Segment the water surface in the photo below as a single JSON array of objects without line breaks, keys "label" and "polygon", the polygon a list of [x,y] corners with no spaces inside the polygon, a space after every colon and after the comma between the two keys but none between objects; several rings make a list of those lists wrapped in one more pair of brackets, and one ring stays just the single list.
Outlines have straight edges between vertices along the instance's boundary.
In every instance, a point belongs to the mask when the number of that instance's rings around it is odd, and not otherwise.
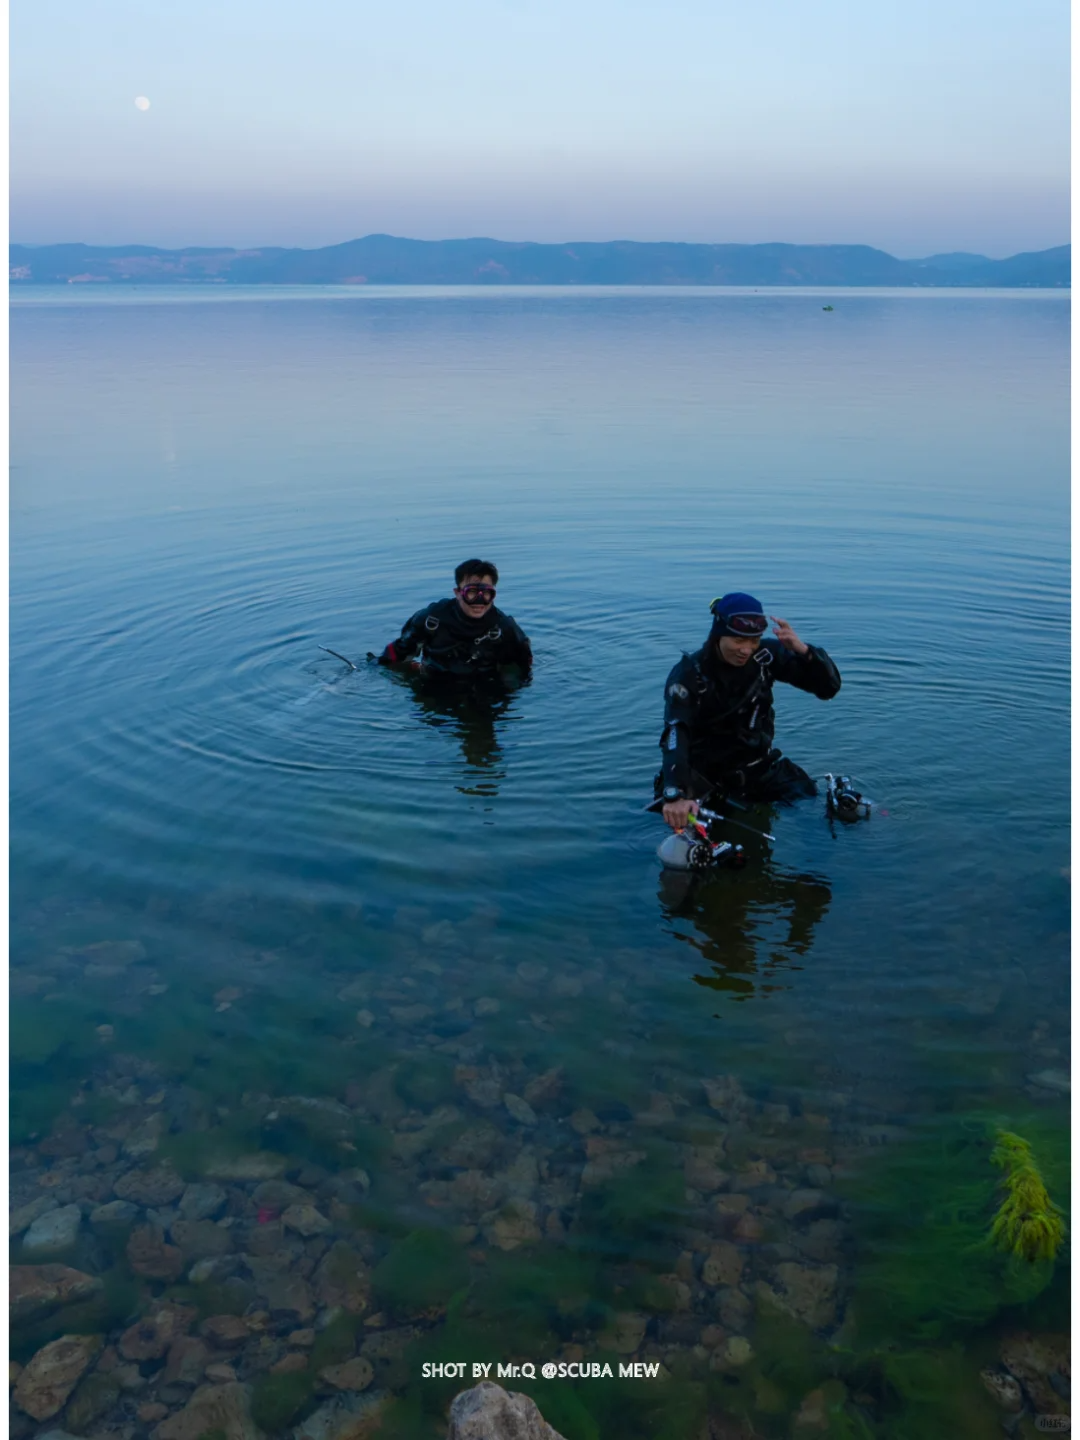
[{"label": "water surface", "polygon": [[[479,1309],[498,1307],[478,1280],[509,1260],[584,1266],[597,1311],[502,1324],[506,1354],[595,1349],[615,1313],[650,1317],[637,1354],[662,1358],[694,1404],[782,1434],[825,1359],[783,1389],[761,1308],[782,1264],[838,1264],[835,1314],[792,1321],[816,1346],[907,1323],[858,1301],[861,1279],[884,1254],[917,1265],[908,1194],[883,1210],[873,1184],[895,1191],[894,1156],[946,1123],[983,1140],[998,1123],[1043,1135],[1045,1164],[1062,1154],[1066,1101],[1028,1076],[1067,1068],[1068,304],[1060,293],[301,290],[19,292],[12,309],[12,907],[15,1046],[16,1189],[50,1163],[35,1152],[84,1080],[94,1095],[127,1055],[158,1066],[144,1086],[200,1098],[172,1108],[161,1152],[201,1174],[190,1138],[238,1134],[285,1155],[302,1130],[275,1131],[272,1103],[302,1094],[350,1106],[369,1141],[363,1239],[375,1266],[405,1232],[453,1235]],[[778,743],[809,772],[852,771],[883,808],[865,825],[835,829],[815,802],[750,818],[777,836],[746,868],[680,893],[660,879],[650,798],[667,669],[704,638],[712,596],[745,588],[835,657],[845,685],[830,705],[778,686]],[[362,664],[355,674],[318,650],[378,651],[409,613],[450,590],[454,563],[476,553],[500,566],[500,601],[533,638],[534,680],[491,713],[425,701],[400,679]],[[703,1229],[726,1234],[712,1198],[679,1176],[694,1146],[727,1145],[725,1192],[741,1179],[768,1234],[739,1237],[756,1370],[709,1365],[717,1295],[700,1281]],[[974,1436],[994,1420],[977,1375],[1010,1312],[1007,1287],[973,1319],[941,1318],[962,1355],[963,1417],[933,1399],[916,1423]],[[524,1153],[539,1169],[518,1191],[538,1230],[510,1250],[447,1186],[470,1167],[502,1174]],[[416,1132],[439,1106],[454,1106],[450,1128],[494,1121],[500,1157],[462,1166],[434,1141],[406,1160],[394,1134]],[[899,1383],[845,1379],[847,1423],[898,1436],[911,1409]],[[786,1193],[809,1185],[842,1195],[841,1235],[825,1259],[784,1211]],[[357,1157],[305,1134],[291,1172],[318,1193]],[[586,1141],[569,1119],[587,1109],[615,1151],[645,1157],[592,1183]],[[524,1124],[502,1102],[556,1066],[562,1088]],[[689,1310],[659,1303],[649,1277],[673,1274],[692,1255]],[[598,1433],[564,1409],[567,1437],[632,1433],[586,1393]],[[417,1364],[381,1377],[409,1406],[426,1404]],[[640,1214],[622,1202],[634,1167],[657,1191]],[[703,1081],[736,1076],[741,1099],[711,1105]],[[992,1192],[994,1172],[977,1146],[971,1173]],[[477,1077],[495,1077],[494,1107],[476,1102]]]}]

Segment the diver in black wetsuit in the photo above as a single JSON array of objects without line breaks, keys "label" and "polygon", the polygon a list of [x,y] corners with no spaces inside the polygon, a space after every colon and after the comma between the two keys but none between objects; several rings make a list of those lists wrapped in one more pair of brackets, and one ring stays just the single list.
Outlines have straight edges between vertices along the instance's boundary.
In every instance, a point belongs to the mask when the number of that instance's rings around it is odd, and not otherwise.
[{"label": "diver in black wetsuit", "polygon": [[377,663],[394,667],[418,660],[423,674],[475,678],[494,678],[513,666],[527,678],[532,665],[531,643],[514,619],[494,606],[499,571],[492,563],[471,558],[456,567],[454,597],[440,600],[415,613],[406,623],[399,638],[386,646]]},{"label": "diver in black wetsuit", "polygon": [[[748,594],[732,593],[712,603],[713,624],[705,645],[693,654],[685,654],[668,676],[665,693],[665,723],[662,737],[663,767],[655,782],[656,797],[664,799],[663,818],[674,829],[684,829],[688,817],[707,796],[737,797],[752,801],[788,801],[818,792],[814,780],[773,746],[775,718],[772,700],[773,683],[783,681],[827,701],[839,691],[842,682],[836,666],[823,649],[804,643],[785,620],[766,616],[759,602]],[[776,638],[762,639],[770,617]]]}]

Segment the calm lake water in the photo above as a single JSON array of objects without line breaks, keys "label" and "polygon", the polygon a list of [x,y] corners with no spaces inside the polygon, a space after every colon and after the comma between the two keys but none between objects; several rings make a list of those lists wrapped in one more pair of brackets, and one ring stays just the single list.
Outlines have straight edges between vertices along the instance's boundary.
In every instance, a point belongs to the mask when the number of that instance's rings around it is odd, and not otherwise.
[{"label": "calm lake water", "polygon": [[[999,1127],[1028,1138],[1055,1201],[1067,1204],[1068,1025],[1068,296],[1035,292],[325,290],[87,293],[66,288],[14,295],[11,526],[13,1205],[48,1196],[84,1211],[66,1258],[105,1280],[109,1306],[64,1322],[116,1336],[157,1295],[257,1319],[235,1365],[268,1432],[286,1434],[329,1405],[312,1369],[271,1374],[305,1325],[372,1359],[385,1436],[442,1434],[444,1403],[467,1382],[421,1379],[421,1361],[659,1360],[669,1380],[520,1381],[567,1439],[717,1435],[978,1436],[996,1433],[997,1409],[979,1375],[1019,1328],[1044,1335],[1068,1325],[1064,1269],[1034,1279],[980,1248],[996,1203],[990,1145]],[[661,822],[648,814],[668,668],[704,638],[712,596],[747,589],[835,658],[845,683],[831,704],[778,686],[778,743],[811,773],[852,772],[882,808],[865,824],[833,827],[820,800],[743,817],[776,836],[747,866],[678,891],[660,877]],[[499,564],[499,600],[533,639],[535,677],[498,707],[446,705],[364,662],[475,553]],[[127,1237],[89,1215],[124,1191],[124,1173],[162,1164],[227,1193],[216,1214],[229,1248],[210,1278],[141,1269]],[[246,1257],[298,1195],[255,1190],[271,1172],[301,1187],[329,1230],[282,1229],[275,1262],[300,1296],[283,1301]],[[185,1403],[155,1360],[139,1394],[115,1393],[102,1424],[132,1423],[136,1402]],[[356,1255],[364,1302],[343,1303],[327,1280],[327,1256]],[[134,1222],[171,1229],[178,1197],[164,1192]],[[39,1320],[15,1344],[20,1360],[61,1330]],[[351,673],[318,645],[355,657]]]}]

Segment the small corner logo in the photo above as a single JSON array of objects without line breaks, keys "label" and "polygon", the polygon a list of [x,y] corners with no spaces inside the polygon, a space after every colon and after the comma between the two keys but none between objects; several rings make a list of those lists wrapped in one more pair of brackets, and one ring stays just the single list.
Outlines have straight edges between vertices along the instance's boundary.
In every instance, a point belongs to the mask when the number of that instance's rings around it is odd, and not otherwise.
[{"label": "small corner logo", "polygon": [[1071,1432],[1071,1419],[1068,1415],[1060,1414],[1037,1415],[1034,1422],[1036,1430],[1043,1433],[1052,1434],[1066,1434]]}]

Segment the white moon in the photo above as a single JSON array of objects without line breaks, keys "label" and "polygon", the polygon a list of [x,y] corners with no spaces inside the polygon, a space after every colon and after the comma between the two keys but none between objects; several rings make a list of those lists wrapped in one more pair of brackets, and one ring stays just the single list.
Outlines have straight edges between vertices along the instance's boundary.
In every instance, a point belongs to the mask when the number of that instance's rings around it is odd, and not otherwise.
[{"label": "white moon", "polygon": [[147,111],[150,107],[150,102],[148,98],[144,96],[139,96],[135,98],[134,105],[141,111]]}]

